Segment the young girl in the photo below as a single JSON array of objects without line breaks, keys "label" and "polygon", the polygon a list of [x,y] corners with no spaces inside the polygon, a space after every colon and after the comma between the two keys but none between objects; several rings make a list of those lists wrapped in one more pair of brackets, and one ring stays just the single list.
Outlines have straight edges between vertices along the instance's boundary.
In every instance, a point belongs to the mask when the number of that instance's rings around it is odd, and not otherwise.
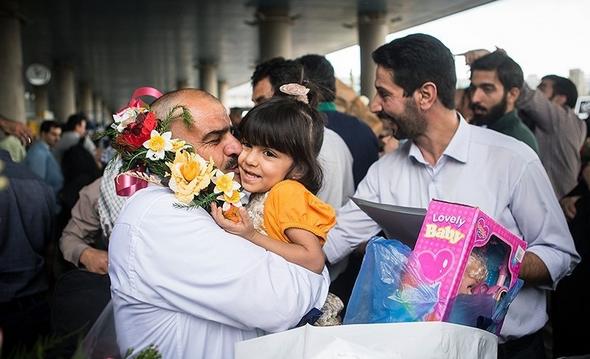
[{"label": "young girl", "polygon": [[238,160],[241,182],[244,189],[252,194],[246,210],[240,209],[240,221],[236,223],[224,218],[219,207],[212,205],[212,214],[217,223],[228,232],[239,235],[293,263],[297,264],[317,273],[321,273],[324,266],[324,255],[321,248],[326,238],[328,230],[335,224],[335,213],[333,208],[313,195],[321,188],[322,173],[317,158],[323,139],[324,123],[320,113],[307,103],[307,89],[300,84],[281,85],[281,91],[290,95],[286,97],[275,97],[253,108],[244,118],[239,126],[243,148]]}]

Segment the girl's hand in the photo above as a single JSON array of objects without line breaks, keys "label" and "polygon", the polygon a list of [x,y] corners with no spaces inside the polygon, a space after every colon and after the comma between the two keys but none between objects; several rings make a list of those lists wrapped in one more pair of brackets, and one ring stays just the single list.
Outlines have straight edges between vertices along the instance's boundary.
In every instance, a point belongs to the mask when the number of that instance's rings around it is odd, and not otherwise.
[{"label": "girl's hand", "polygon": [[239,221],[235,222],[224,217],[222,209],[212,202],[211,207],[211,212],[212,216],[216,222],[221,228],[230,233],[238,235],[248,240],[252,241],[257,232],[254,228],[249,216],[246,210],[242,207],[238,208],[239,214]]}]

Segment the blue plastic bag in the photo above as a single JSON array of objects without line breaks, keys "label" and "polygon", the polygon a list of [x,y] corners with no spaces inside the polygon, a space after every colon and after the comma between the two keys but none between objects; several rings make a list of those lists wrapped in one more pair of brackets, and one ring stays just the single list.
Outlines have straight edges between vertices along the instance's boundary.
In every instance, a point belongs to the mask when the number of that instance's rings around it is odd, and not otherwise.
[{"label": "blue plastic bag", "polygon": [[368,243],[365,256],[350,299],[344,320],[344,324],[384,323],[422,321],[428,313],[432,310],[438,299],[436,286],[430,286],[423,283],[417,273],[413,272],[414,266],[408,266],[407,264],[411,251],[409,247],[399,241],[387,239],[380,237],[373,237]]}]

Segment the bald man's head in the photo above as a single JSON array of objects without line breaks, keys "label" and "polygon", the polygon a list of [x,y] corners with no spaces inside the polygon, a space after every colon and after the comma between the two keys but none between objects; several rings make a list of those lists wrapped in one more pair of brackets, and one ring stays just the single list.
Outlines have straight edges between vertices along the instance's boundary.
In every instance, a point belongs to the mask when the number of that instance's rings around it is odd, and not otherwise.
[{"label": "bald man's head", "polygon": [[[159,119],[164,119],[175,106],[181,105],[190,110],[194,120],[198,113],[193,114],[191,108],[197,109],[204,107],[223,107],[223,105],[212,95],[202,90],[196,89],[180,89],[165,94],[156,100],[151,106],[151,108]],[[177,109],[173,115],[175,116],[174,120],[178,119],[183,110]]]},{"label": "bald man's head", "polygon": [[192,125],[188,126],[181,120],[182,108],[174,111],[170,129],[173,138],[181,139],[192,145],[197,153],[206,159],[212,158],[217,167],[225,171],[232,171],[237,172],[237,157],[241,151],[241,145],[230,132],[231,123],[225,107],[215,97],[204,91],[196,89],[181,89],[165,94],[152,104],[151,108],[156,114],[159,119],[164,119],[175,106],[183,106],[189,111],[192,117]]}]

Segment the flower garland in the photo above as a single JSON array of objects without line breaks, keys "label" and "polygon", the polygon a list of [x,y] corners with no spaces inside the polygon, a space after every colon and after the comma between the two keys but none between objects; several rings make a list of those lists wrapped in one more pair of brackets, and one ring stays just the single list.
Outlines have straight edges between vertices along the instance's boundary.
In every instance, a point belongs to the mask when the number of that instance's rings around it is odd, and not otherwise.
[{"label": "flower garland", "polygon": [[[140,189],[146,187],[149,182],[169,187],[173,191],[178,202],[177,207],[188,208],[202,207],[208,210],[211,203],[216,201],[230,217],[241,204],[241,200],[244,195],[240,190],[240,184],[234,180],[234,173],[224,173],[215,167],[212,159],[206,160],[197,154],[191,145],[180,139],[173,139],[170,130],[170,125],[173,119],[179,117],[187,127],[192,125],[192,115],[185,106],[179,105],[172,108],[164,119],[159,119],[139,97],[149,95],[156,98],[162,95],[157,90],[150,88],[141,88],[135,91],[128,106],[113,115],[114,122],[103,132],[98,134],[97,138],[108,137],[113,147],[120,154],[123,164],[115,181],[118,195],[128,196]],[[180,116],[173,115],[180,111]]]}]

